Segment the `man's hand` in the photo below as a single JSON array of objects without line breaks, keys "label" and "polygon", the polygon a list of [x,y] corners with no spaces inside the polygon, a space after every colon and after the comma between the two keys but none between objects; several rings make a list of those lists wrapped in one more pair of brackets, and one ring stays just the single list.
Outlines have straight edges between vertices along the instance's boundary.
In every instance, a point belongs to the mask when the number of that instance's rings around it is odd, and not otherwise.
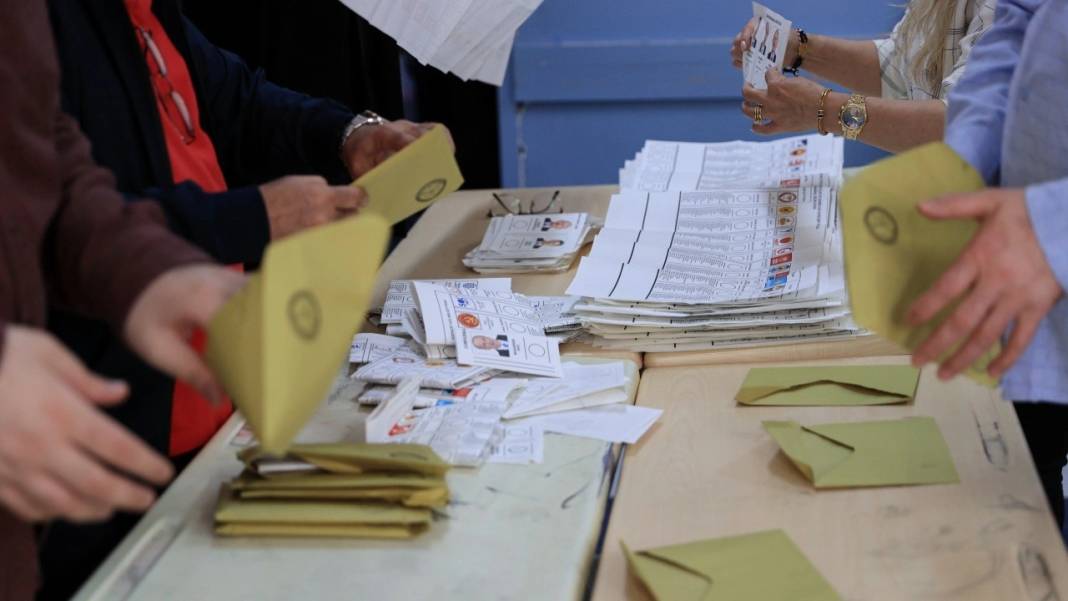
[{"label": "man's hand", "polygon": [[105,380],[89,373],[81,363],[48,334],[21,326],[7,326],[0,368],[0,502],[25,521],[40,521],[59,517],[75,521],[105,520],[114,510],[145,511],[155,499],[154,491],[131,477],[162,486],[174,473],[166,460],[94,407],[116,405],[128,395],[125,383]]},{"label": "man's hand", "polygon": [[951,196],[920,204],[919,211],[930,219],[976,219],[981,222],[978,232],[956,261],[925,294],[915,301],[907,316],[912,326],[925,323],[958,298],[963,298],[954,311],[913,354],[913,364],[919,366],[938,358],[957,344],[962,345],[939,369],[939,378],[949,379],[969,366],[995,343],[1011,325],[1013,330],[1003,351],[989,366],[989,375],[999,378],[1018,358],[1027,347],[1039,324],[1063,293],[1036,238],[1030,219],[1023,189],[1002,189],[992,188],[981,192]]},{"label": "man's hand", "polygon": [[767,135],[788,132],[799,132],[815,129],[820,96],[823,90],[821,86],[805,78],[799,77],[788,78],[773,68],[766,71],[767,91],[759,90],[749,85],[743,87],[743,95],[742,112],[752,120],[755,116],[754,105],[760,105],[764,123],[754,123],[752,129],[756,133]]},{"label": "man's hand", "polygon": [[356,179],[411,143],[434,127],[435,123],[415,123],[404,120],[386,122],[379,125],[366,125],[357,129],[345,140],[342,151],[343,161],[352,177]]},{"label": "man's hand", "polygon": [[138,297],[128,315],[123,331],[129,346],[150,364],[197,389],[204,397],[216,403],[222,399],[223,392],[216,378],[188,342],[195,329],[206,329],[211,319],[227,300],[244,285],[245,276],[233,270],[214,266],[198,265],[179,268],[167,272],[155,279]]},{"label": "man's hand", "polygon": [[259,186],[269,220],[271,240],[276,240],[308,228],[322,225],[353,214],[367,204],[366,194],[362,189],[351,186],[331,186],[320,176],[289,176]]}]

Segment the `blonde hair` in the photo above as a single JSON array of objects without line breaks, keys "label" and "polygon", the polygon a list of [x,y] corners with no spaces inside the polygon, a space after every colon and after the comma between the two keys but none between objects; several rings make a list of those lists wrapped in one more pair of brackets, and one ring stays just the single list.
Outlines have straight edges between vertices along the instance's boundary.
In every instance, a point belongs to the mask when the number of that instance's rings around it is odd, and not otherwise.
[{"label": "blonde hair", "polygon": [[914,79],[919,82],[926,82],[932,94],[937,98],[940,94],[944,75],[945,37],[951,26],[958,2],[966,0],[909,0],[906,13],[898,32],[900,48],[905,56],[912,56],[911,73]]}]

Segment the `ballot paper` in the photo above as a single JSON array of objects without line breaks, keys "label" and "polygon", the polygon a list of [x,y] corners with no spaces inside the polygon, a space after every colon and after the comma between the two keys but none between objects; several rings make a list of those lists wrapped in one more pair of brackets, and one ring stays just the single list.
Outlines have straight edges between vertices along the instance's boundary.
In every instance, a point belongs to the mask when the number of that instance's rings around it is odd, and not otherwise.
[{"label": "ballot paper", "polygon": [[430,363],[424,358],[405,353],[398,353],[362,366],[350,377],[354,379],[376,384],[388,384],[395,385],[409,378],[418,378],[422,386],[437,388],[459,388],[476,383],[493,375],[497,372],[491,368],[476,366],[461,366],[450,360]]},{"label": "ballot paper", "polygon": [[766,73],[770,68],[781,72],[784,65],[784,60],[791,32],[792,23],[777,13],[757,2],[753,2],[753,16],[757,21],[753,36],[748,40],[749,48],[743,56],[743,76],[746,84],[760,90],[767,90]]},{"label": "ballot paper", "polygon": [[553,377],[561,377],[563,373],[557,340],[543,336],[527,334],[510,334],[491,332],[476,333],[470,330],[464,329],[459,332],[459,338],[456,342],[457,362],[461,365],[476,365],[495,368],[500,370],[514,373]]},{"label": "ballot paper", "polygon": [[[513,391],[526,385],[527,379],[495,377],[473,385],[456,389],[445,389],[421,388],[417,393],[415,407],[422,408],[435,405],[439,401],[461,401],[465,400],[498,402],[503,403],[508,401],[509,397]],[[360,404],[374,406],[395,394],[396,386],[376,385],[365,389],[357,399]]]},{"label": "ballot paper", "polygon": [[542,2],[540,0],[341,0],[345,5],[392,38],[421,64],[428,64],[444,72],[452,73],[465,80],[473,79],[500,86],[503,81],[516,31]]},{"label": "ballot paper", "polygon": [[581,322],[572,311],[581,298],[577,296],[526,296],[539,316],[546,334],[551,334],[570,331],[581,327]]},{"label": "ballot paper", "polygon": [[[408,309],[418,308],[418,304],[415,298],[412,280],[395,280],[390,283],[380,319],[382,324],[401,324],[404,312]],[[507,292],[511,292],[511,278],[477,278],[475,279],[456,279],[422,280],[426,283],[443,286],[454,290],[468,292],[478,289]]]},{"label": "ballot paper", "polygon": [[468,253],[463,260],[465,265],[479,272],[506,273],[520,273],[530,271],[562,271],[568,269],[593,228],[588,215],[584,213],[563,213],[559,214],[509,215],[492,218],[480,245]]},{"label": "ballot paper", "polygon": [[521,295],[506,291],[475,289],[459,291],[424,282],[414,282],[416,296],[426,329],[425,344],[457,345],[457,331],[463,330],[471,333],[496,336],[501,334],[514,335],[544,335],[544,330],[538,314],[529,301]]},{"label": "ballot paper", "polygon": [[489,455],[485,461],[489,463],[527,465],[528,464],[541,464],[544,459],[544,433],[539,427],[532,425],[507,425],[502,426],[496,442],[491,445]]},{"label": "ballot paper", "polygon": [[636,443],[660,417],[662,410],[623,404],[617,404],[578,410],[559,412],[525,418],[516,422],[521,425],[531,425],[539,427],[545,431],[606,441],[616,443]]},{"label": "ballot paper", "polygon": [[281,453],[310,418],[330,390],[354,333],[364,320],[374,277],[385,251],[389,233],[387,222],[376,215],[361,215],[296,234],[268,245],[260,271],[215,315],[208,328],[208,343],[205,358],[262,444],[269,451]]},{"label": "ballot paper", "polygon": [[438,125],[358,178],[352,185],[362,188],[367,193],[368,203],[360,212],[381,215],[393,225],[426,208],[432,203],[456,191],[464,182],[454,155],[454,150],[445,126]]},{"label": "ballot paper", "polygon": [[648,140],[634,160],[628,162],[620,172],[620,185],[623,190],[653,191],[715,191],[735,187],[783,187],[837,185],[841,182],[844,147],[842,137],[806,135],[765,142],[736,141],[704,144],[700,143]]},{"label": "ballot paper", "polygon": [[459,466],[478,466],[484,462],[490,451],[490,444],[497,430],[505,405],[499,402],[468,401],[440,403],[432,407],[418,411],[394,427],[389,442],[423,444],[429,446],[448,463]]},{"label": "ballot paper", "polygon": [[529,381],[513,400],[511,405],[503,415],[504,419],[514,419],[526,416],[626,402],[628,398],[626,391],[628,377],[623,362],[613,362],[590,364],[567,362],[562,365],[562,379],[539,379]]},{"label": "ballot paper", "polygon": [[402,349],[407,348],[410,342],[408,339],[371,333],[360,333],[355,336],[350,347],[349,363],[368,363],[391,355]]}]

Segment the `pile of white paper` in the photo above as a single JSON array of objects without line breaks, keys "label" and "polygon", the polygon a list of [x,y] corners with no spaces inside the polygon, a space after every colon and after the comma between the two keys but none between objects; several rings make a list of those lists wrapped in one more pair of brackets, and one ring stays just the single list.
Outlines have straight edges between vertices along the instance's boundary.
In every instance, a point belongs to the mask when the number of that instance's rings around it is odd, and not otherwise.
[{"label": "pile of white paper", "polygon": [[492,218],[480,245],[468,253],[463,259],[464,265],[482,274],[499,274],[533,272],[559,272],[570,268],[579,251],[593,230],[593,223],[587,213],[561,213],[559,214],[511,215]]},{"label": "pile of white paper", "polygon": [[612,198],[607,219],[588,257],[584,258],[567,293],[585,298],[573,308],[597,347],[654,352],[775,344],[855,336],[859,330],[851,320],[845,291],[837,203],[842,161],[840,139],[807,136],[765,143],[730,143],[723,145],[648,143],[645,147],[667,151],[668,159],[644,152],[639,165],[631,165],[622,192]]},{"label": "pile of white paper", "polygon": [[428,64],[444,72],[452,73],[465,80],[473,79],[499,86],[503,82],[516,32],[543,0],[341,0],[345,5],[368,21],[374,26],[396,40],[398,44],[422,64]]}]

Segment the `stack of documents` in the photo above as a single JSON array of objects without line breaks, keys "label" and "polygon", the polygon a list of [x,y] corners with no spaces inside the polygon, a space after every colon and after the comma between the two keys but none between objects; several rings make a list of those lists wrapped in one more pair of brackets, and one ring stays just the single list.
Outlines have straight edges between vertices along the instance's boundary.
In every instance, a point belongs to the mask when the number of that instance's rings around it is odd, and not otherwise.
[{"label": "stack of documents", "polygon": [[837,188],[830,185],[753,187],[694,192],[645,192],[626,190],[612,198],[604,230],[597,237],[590,255],[582,260],[567,294],[585,297],[574,308],[595,345],[603,348],[653,352],[761,345],[854,336],[859,331],[852,321],[846,297],[837,214]]},{"label": "stack of documents", "polygon": [[399,45],[423,64],[428,64],[445,72],[450,72],[465,80],[473,79],[500,86],[503,81],[516,32],[543,0],[341,0],[344,4],[382,31],[396,40]]},{"label": "stack of documents", "polygon": [[442,507],[448,502],[449,492],[444,476],[449,467],[428,447],[417,445],[320,444],[293,446],[284,458],[272,458],[255,446],[238,454],[247,469],[223,488],[215,516],[215,532],[225,536],[308,536],[374,538],[410,538],[426,530],[431,522],[431,508]]},{"label": "stack of documents", "polygon": [[510,215],[492,218],[480,245],[468,253],[463,259],[464,265],[482,274],[497,274],[535,272],[560,272],[570,268],[579,251],[593,230],[593,223],[587,213],[561,213],[560,214]]}]

